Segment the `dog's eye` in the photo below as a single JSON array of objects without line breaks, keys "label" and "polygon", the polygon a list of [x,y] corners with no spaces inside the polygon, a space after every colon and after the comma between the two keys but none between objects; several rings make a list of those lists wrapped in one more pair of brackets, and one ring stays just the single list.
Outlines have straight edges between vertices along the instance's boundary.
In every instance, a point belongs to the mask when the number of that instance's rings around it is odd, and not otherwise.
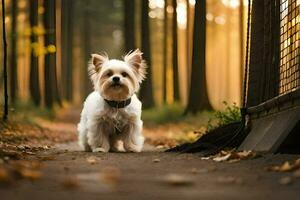
[{"label": "dog's eye", "polygon": [[106,75],[109,77],[113,75],[113,74],[110,70]]},{"label": "dog's eye", "polygon": [[126,72],[122,72],[122,76],[125,77],[129,76],[128,75]]}]

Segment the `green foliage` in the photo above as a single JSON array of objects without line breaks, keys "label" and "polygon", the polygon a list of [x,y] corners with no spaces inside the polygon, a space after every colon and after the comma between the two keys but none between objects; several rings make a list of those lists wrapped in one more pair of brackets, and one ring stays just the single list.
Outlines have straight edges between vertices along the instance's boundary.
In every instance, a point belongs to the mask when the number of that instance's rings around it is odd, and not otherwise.
[{"label": "green foliage", "polygon": [[142,119],[145,121],[150,123],[161,124],[169,122],[178,121],[181,117],[184,110],[183,107],[178,104],[175,104],[171,105],[165,105],[148,109],[142,111]]},{"label": "green foliage", "polygon": [[175,103],[171,105],[165,105],[148,109],[143,110],[142,114],[142,118],[147,125],[159,124],[172,123],[176,122],[185,123],[187,127],[185,129],[190,130],[189,124],[193,124],[193,126],[204,125],[212,115],[212,112],[206,111],[201,112],[195,115],[183,115],[184,111],[185,108],[181,105],[177,103]]},{"label": "green foliage", "polygon": [[229,105],[225,100],[223,103],[225,107],[226,108],[222,111],[216,111],[214,114],[214,115],[213,119],[210,119],[207,126],[207,132],[209,132],[218,127],[229,124],[234,122],[241,121],[241,119],[240,108],[235,104],[237,103],[233,103],[233,105]]},{"label": "green foliage", "polygon": [[52,110],[42,107],[36,106],[30,101],[26,102],[22,101],[16,101],[15,105],[14,105],[10,108],[10,112],[13,114],[11,116],[17,120],[23,120],[24,122],[33,123],[34,123],[34,118],[39,117],[49,119],[53,119],[55,116],[55,110],[56,109]]}]

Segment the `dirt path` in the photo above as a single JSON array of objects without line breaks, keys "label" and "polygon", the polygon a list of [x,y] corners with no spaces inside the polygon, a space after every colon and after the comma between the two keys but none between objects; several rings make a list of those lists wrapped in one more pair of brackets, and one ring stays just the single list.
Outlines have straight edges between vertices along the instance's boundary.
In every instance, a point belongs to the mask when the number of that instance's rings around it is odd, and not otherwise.
[{"label": "dirt path", "polygon": [[[256,199],[298,199],[300,194],[300,178],[296,178],[291,172],[282,173],[265,171],[266,167],[279,164],[287,160],[294,161],[300,155],[265,155],[259,158],[232,163],[224,162],[217,162],[210,160],[202,160],[198,154],[186,154],[164,153],[147,144],[143,153],[89,153],[80,151],[75,142],[58,145],[50,150],[40,152],[27,158],[31,162],[35,162],[39,159],[41,176],[31,177],[31,181],[27,179],[21,179],[6,187],[0,186],[0,200],[29,199],[33,200],[38,199],[103,199],[107,200],[124,199],[220,199]],[[58,119],[70,131],[75,131],[74,121],[67,117]],[[62,126],[56,125],[55,128],[59,130]]]},{"label": "dirt path", "polygon": [[139,154],[127,153],[113,153],[105,154],[101,153],[95,154],[78,151],[76,144],[66,144],[52,150],[39,155],[46,158],[43,162],[42,173],[42,177],[34,181],[22,180],[12,187],[0,189],[1,199],[5,200],[24,199],[107,199],[218,199],[298,199],[300,192],[300,181],[294,178],[291,183],[287,185],[283,185],[278,182],[284,177],[292,175],[273,172],[266,172],[264,168],[273,164],[277,164],[288,159],[294,160],[295,156],[280,155],[274,156],[266,156],[252,160],[248,160],[235,163],[217,163],[213,161],[201,160],[199,156],[190,154],[179,154],[156,152],[144,152]]}]

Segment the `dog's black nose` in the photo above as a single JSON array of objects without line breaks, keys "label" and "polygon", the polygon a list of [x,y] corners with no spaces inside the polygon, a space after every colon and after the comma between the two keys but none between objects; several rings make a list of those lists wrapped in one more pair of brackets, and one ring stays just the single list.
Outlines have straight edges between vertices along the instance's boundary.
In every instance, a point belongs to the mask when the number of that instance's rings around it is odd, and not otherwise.
[{"label": "dog's black nose", "polygon": [[120,77],[116,76],[112,78],[113,82],[118,83],[120,82]]}]

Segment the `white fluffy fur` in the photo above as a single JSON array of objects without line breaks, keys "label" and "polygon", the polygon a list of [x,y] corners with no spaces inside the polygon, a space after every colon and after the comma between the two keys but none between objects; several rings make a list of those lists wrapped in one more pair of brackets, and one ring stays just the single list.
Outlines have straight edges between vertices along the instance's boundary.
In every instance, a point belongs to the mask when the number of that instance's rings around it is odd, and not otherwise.
[{"label": "white fluffy fur", "polygon": [[[80,146],[86,151],[100,152],[117,151],[138,152],[142,150],[144,142],[144,138],[142,134],[142,129],[143,123],[141,119],[141,111],[142,105],[141,103],[135,94],[138,91],[140,82],[145,78],[145,63],[142,58],[142,54],[138,49],[124,56],[124,61],[120,60],[109,60],[107,56],[92,54],[92,60],[89,66],[89,70],[92,81],[94,85],[95,91],[90,94],[85,101],[78,126],[79,137],[78,137]],[[114,108],[109,106],[104,99],[119,101],[125,100],[131,97],[131,103],[127,106],[123,108]],[[118,76],[120,79],[121,86],[113,87],[112,77]],[[121,132],[116,134],[116,127]]]}]

